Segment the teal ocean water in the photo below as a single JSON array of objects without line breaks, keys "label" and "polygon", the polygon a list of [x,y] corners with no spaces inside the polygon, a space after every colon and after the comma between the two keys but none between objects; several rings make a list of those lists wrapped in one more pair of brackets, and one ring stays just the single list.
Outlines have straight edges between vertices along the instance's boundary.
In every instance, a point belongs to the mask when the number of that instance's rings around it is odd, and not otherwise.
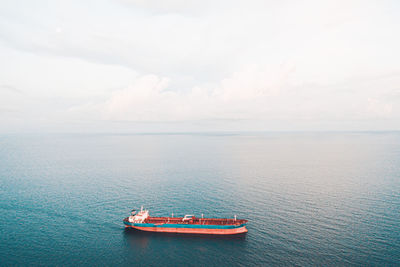
[{"label": "teal ocean water", "polygon": [[[347,265],[356,266],[394,266],[400,263],[400,133],[288,133],[244,134],[145,134],[127,135],[103,134],[0,135],[0,266],[22,265],[195,266],[308,266],[312,265],[327,266]],[[150,210],[150,215],[159,216],[194,214],[198,216],[214,217],[245,218],[249,220],[247,234],[229,237],[162,234],[154,234],[125,230],[122,221],[133,207],[138,208],[143,205]]]}]

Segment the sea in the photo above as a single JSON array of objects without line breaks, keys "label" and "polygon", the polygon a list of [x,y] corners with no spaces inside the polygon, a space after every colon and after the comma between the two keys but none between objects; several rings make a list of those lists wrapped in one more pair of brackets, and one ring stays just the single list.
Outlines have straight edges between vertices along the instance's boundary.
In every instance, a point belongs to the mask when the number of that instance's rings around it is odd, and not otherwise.
[{"label": "sea", "polygon": [[[234,132],[210,133],[79,134],[0,134],[0,266],[276,266],[400,266],[400,132],[294,132],[246,133]],[[242,235],[218,236],[151,233],[125,229],[122,220],[141,206],[149,210],[151,216],[182,216],[189,214],[207,217],[248,219],[248,233]]]}]

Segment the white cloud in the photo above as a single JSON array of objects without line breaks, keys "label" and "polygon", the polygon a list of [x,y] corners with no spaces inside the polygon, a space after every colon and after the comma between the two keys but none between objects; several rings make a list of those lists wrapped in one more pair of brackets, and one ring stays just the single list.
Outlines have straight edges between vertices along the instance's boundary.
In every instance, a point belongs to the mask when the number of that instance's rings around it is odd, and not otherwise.
[{"label": "white cloud", "polygon": [[139,8],[147,9],[154,12],[171,13],[181,13],[197,14],[202,11],[206,10],[212,6],[218,5],[220,1],[216,1],[205,0],[201,1],[183,0],[116,0],[119,2],[128,6]]},{"label": "white cloud", "polygon": [[272,106],[277,105],[272,102],[283,93],[284,86],[288,85],[288,76],[295,68],[284,66],[278,70],[262,69],[255,66],[250,66],[239,72],[234,73],[229,77],[222,80],[217,84],[205,86],[196,86],[188,90],[174,91],[169,88],[170,79],[159,77],[155,75],[146,75],[139,77],[128,87],[114,92],[108,100],[96,103],[91,103],[71,108],[70,112],[76,115],[83,114],[90,114],[91,119],[134,121],[173,121],[219,119],[231,120],[260,118],[266,115],[271,115]]},{"label": "white cloud", "polygon": [[390,103],[386,103],[376,99],[372,98],[368,98],[368,100],[367,111],[371,113],[377,117],[388,117],[392,114],[393,108],[392,104]]},{"label": "white cloud", "polygon": [[318,84],[299,84],[291,78],[296,71],[294,66],[283,65],[277,69],[254,66],[249,66],[240,71],[235,73],[215,84],[193,87],[189,90],[174,91],[170,89],[170,79],[151,75],[140,76],[128,87],[115,91],[107,100],[73,107],[69,111],[70,115],[82,118],[82,114],[91,115],[84,119],[99,120],[142,122],[164,122],[208,120],[257,120],[261,121],[276,120],[292,121],[333,120],[359,120],[398,117],[400,113],[394,114],[393,104],[383,97],[388,93],[377,93],[373,83],[365,85],[359,90],[353,91],[348,89],[348,83],[329,86]]}]

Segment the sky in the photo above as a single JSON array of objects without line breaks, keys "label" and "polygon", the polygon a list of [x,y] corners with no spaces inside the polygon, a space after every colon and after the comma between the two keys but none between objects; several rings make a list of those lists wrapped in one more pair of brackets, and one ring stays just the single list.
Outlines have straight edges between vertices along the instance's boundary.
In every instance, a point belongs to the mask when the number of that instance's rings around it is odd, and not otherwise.
[{"label": "sky", "polygon": [[204,0],[200,1],[178,0],[18,1],[0,0],[0,133],[39,132],[153,132],[238,131],[365,131],[400,130],[400,1],[345,0],[264,1]]}]

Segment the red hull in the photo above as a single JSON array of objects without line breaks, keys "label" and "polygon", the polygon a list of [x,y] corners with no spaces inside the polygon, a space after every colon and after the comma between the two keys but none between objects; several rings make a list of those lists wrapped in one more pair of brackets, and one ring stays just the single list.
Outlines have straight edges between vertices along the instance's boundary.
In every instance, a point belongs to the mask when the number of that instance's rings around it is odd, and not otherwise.
[{"label": "red hull", "polygon": [[248,231],[245,226],[239,228],[229,229],[217,229],[195,228],[170,228],[150,227],[128,226],[125,227],[130,227],[139,230],[151,232],[159,232],[174,233],[178,233],[199,234],[203,234],[224,235],[228,235],[245,233]]}]

